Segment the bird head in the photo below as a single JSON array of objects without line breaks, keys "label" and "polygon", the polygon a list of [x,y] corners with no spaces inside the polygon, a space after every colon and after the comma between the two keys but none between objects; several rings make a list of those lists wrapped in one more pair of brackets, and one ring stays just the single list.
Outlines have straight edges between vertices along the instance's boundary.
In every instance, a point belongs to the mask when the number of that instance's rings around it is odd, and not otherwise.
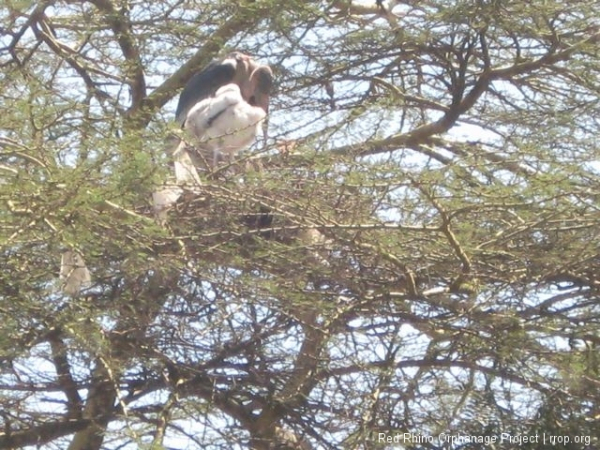
[{"label": "bird head", "polygon": [[257,66],[255,63],[255,67],[250,76],[250,84],[252,93],[248,99],[248,103],[254,106],[258,106],[268,113],[270,92],[273,84],[273,73],[269,66]]},{"label": "bird head", "polygon": [[269,96],[272,85],[272,79],[273,75],[271,70],[268,66],[260,65],[250,56],[240,52],[233,52],[229,54],[227,59],[234,62],[236,73],[234,78],[234,82],[239,85],[242,96],[250,105],[261,107],[267,114],[269,107]]}]

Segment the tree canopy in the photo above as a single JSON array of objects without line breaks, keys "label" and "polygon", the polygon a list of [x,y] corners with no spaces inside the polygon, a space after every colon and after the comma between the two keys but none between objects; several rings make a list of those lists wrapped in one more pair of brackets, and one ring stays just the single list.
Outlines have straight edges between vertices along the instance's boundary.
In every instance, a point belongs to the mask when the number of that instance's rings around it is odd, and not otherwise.
[{"label": "tree canopy", "polygon": [[[600,126],[600,30],[596,1],[437,0],[417,1],[133,0],[36,1],[6,0],[0,10],[0,359],[0,449],[34,448],[80,450],[111,449],[514,449],[519,436],[542,436],[517,442],[527,450],[598,448],[600,412],[600,198],[598,133]],[[175,98],[193,74],[234,49],[272,67],[275,79],[266,134],[229,169],[202,174],[200,190],[182,196],[162,224],[153,215],[152,196],[171,176],[169,137],[175,131]],[[80,292],[66,292],[59,277],[61,256],[66,250],[83,258],[92,279]]]}]

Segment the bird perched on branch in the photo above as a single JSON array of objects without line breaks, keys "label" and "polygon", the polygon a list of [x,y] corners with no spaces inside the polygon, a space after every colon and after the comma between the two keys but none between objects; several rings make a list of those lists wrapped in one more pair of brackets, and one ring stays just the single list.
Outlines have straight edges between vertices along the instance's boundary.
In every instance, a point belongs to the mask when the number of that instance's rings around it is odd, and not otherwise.
[{"label": "bird perched on branch", "polygon": [[[194,150],[190,155],[195,167],[202,160],[210,167],[216,166],[217,162],[227,156],[231,158],[252,143],[268,111],[269,105],[269,96],[272,84],[272,70],[267,66],[258,64],[251,57],[235,51],[222,61],[213,63],[192,78],[185,87],[180,96],[176,113],[176,119],[191,137]],[[184,166],[188,147],[182,142],[174,154],[177,174],[177,164]]]},{"label": "bird perched on branch", "polygon": [[232,157],[240,151],[250,145],[256,137],[257,131],[266,115],[265,111],[259,107],[250,105],[243,99],[240,89],[236,84],[230,83],[218,89],[214,97],[202,101],[193,106],[187,115],[184,126],[185,130],[193,136],[195,145],[207,163],[212,167],[216,166],[219,158],[226,156]]},{"label": "bird perched on branch", "polygon": [[188,144],[185,139],[180,139],[173,155],[176,183],[168,185],[153,193],[153,203],[155,212],[160,222],[165,222],[167,211],[178,201],[184,190],[191,190],[200,185],[200,178],[196,168],[213,168],[226,156],[231,158],[252,143],[269,109],[269,97],[273,81],[273,75],[269,66],[257,64],[250,56],[234,51],[223,60],[211,64],[191,78],[180,95],[176,112],[176,120],[192,140]]}]

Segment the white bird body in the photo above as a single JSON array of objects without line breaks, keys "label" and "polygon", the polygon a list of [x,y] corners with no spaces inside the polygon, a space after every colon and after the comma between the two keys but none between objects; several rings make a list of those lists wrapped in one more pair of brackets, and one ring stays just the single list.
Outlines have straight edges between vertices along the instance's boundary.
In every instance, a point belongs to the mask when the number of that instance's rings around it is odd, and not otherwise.
[{"label": "white bird body", "polygon": [[90,287],[91,283],[91,275],[80,252],[71,250],[67,250],[62,253],[59,277],[62,283],[62,288],[63,292],[74,297],[83,289]]},{"label": "white bird body", "polygon": [[192,107],[187,115],[184,128],[195,140],[195,145],[208,164],[215,166],[219,159],[226,156],[230,159],[253,142],[267,113],[262,108],[251,105],[242,98],[240,87],[232,83],[221,87],[216,91],[215,96],[202,100]]}]

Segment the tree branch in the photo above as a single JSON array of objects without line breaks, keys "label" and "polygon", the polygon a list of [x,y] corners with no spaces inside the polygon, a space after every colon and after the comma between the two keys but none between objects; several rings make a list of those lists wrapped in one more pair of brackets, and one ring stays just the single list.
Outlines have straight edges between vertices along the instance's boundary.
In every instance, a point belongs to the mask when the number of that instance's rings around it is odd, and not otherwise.
[{"label": "tree branch", "polygon": [[600,39],[600,33],[597,33],[561,51],[549,50],[544,56],[528,62],[517,63],[505,68],[487,69],[482,72],[472,89],[465,95],[461,101],[450,107],[440,119],[434,122],[420,126],[410,132],[399,134],[386,138],[362,143],[343,146],[332,150],[334,154],[363,156],[377,154],[397,150],[398,148],[415,146],[423,144],[431,144],[430,139],[434,136],[447,132],[455,125],[461,115],[470,109],[487,89],[492,81],[506,79],[541,69],[547,65],[566,60],[574,53],[587,45],[599,43]]},{"label": "tree branch", "polygon": [[242,5],[239,12],[223,24],[220,28],[210,35],[210,37],[197,52],[174,73],[168,78],[149,95],[145,99],[143,103],[143,109],[148,112],[147,119],[148,122],[153,112],[166,104],[173,96],[176,91],[187,83],[197,71],[210,62],[222,49],[223,43],[228,41],[234,36],[242,30],[251,28],[262,19],[263,19],[270,10],[265,8],[259,9],[255,7],[252,10],[252,15],[249,17],[248,11]]},{"label": "tree branch", "polygon": [[128,114],[132,114],[140,109],[146,96],[146,84],[144,74],[144,69],[140,54],[129,19],[128,11],[123,8],[118,11],[110,0],[88,0],[93,4],[102,12],[106,15],[106,18],[120,46],[124,59],[124,64],[123,69],[127,82],[130,87],[132,102],[128,110]]},{"label": "tree branch", "polygon": [[86,420],[87,426],[78,430],[70,444],[67,450],[97,450],[101,448],[105,432],[111,416],[113,414],[116,394],[110,375],[107,371],[105,365],[97,359],[95,368],[92,373],[92,379],[90,387],[88,391],[85,408],[83,412],[83,416]]},{"label": "tree branch", "polygon": [[78,53],[66,45],[55,39],[53,35],[49,32],[49,28],[46,17],[42,15],[39,22],[42,28],[41,30],[34,24],[32,28],[36,37],[48,45],[48,47],[70,65],[81,78],[92,95],[101,103],[106,100],[110,101],[113,104],[122,112],[117,103],[108,93],[98,88],[96,84],[92,79],[88,72],[88,68],[79,62],[75,57]]},{"label": "tree branch", "polygon": [[60,337],[61,332],[58,328],[50,332],[47,337],[51,347],[52,355],[58,378],[58,382],[67,398],[67,419],[77,419],[81,418],[82,400],[78,392],[78,386],[71,374],[70,366],[67,357],[67,349]]},{"label": "tree branch", "polygon": [[19,448],[36,445],[42,445],[58,438],[77,432],[86,428],[92,423],[87,419],[74,420],[60,421],[44,423],[38,426],[32,427],[16,432],[10,432],[0,433],[0,449],[10,449]]}]

